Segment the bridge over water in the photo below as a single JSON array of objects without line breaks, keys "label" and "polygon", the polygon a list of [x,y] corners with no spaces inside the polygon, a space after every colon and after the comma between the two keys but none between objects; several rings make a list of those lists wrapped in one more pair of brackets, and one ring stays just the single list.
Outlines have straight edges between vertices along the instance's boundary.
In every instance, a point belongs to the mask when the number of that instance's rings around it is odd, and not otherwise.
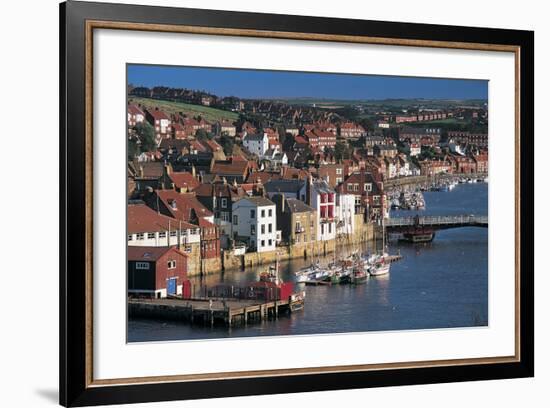
[{"label": "bridge over water", "polygon": [[390,218],[385,222],[386,228],[389,232],[398,232],[402,230],[410,229],[410,227],[427,227],[436,230],[464,227],[468,227],[472,226],[477,227],[488,227],[488,216],[464,215],[458,215],[454,216],[422,216],[398,217]]},{"label": "bridge over water", "polygon": [[451,215],[447,216],[422,216],[400,217],[390,218],[385,223],[387,233],[401,233],[406,240],[417,242],[424,242],[431,241],[434,237],[437,230],[466,227],[477,227],[488,228],[488,216],[468,215]]}]

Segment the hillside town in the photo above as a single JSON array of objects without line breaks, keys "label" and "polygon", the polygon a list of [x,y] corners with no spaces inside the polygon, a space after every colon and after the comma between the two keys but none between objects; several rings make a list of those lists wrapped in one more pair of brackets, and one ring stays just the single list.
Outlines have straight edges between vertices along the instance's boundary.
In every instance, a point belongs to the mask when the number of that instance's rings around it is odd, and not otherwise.
[{"label": "hillside town", "polygon": [[[417,183],[429,183],[443,175],[477,177],[488,173],[487,103],[424,103],[419,100],[370,103],[343,103],[316,101],[284,101],[220,97],[203,91],[162,87],[147,88],[130,86],[128,90],[127,120],[128,160],[127,170],[129,290],[139,290],[139,284],[132,281],[135,269],[154,267],[178,270],[182,278],[205,275],[227,269],[240,268],[271,262],[277,258],[308,258],[333,252],[341,245],[349,245],[370,239],[378,226],[390,216],[389,190],[410,179]],[[167,288],[163,282],[157,295],[180,294],[187,289],[177,284]]]}]

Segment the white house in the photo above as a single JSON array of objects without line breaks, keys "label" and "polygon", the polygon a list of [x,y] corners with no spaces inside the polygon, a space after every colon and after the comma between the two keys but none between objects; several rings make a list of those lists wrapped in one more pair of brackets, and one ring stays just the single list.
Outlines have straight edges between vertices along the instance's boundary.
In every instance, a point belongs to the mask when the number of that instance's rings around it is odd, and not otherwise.
[{"label": "white house", "polygon": [[317,239],[321,241],[326,241],[335,239],[336,235],[336,224],[335,220],[336,212],[336,191],[324,180],[317,180],[313,181],[311,176],[300,191],[299,197],[309,205],[316,210],[318,218],[317,229]]},{"label": "white house", "polygon": [[355,200],[356,196],[353,194],[336,194],[336,230],[337,236],[342,236],[351,235],[354,233],[355,227],[354,223],[355,217],[354,218],[355,210]]},{"label": "white house", "polygon": [[409,144],[409,153],[411,157],[417,156],[421,154],[421,147],[419,143],[414,143],[414,142]]},{"label": "white house", "polygon": [[455,143],[453,140],[450,140],[448,144],[449,150],[453,153],[463,156],[465,155],[465,154],[460,144]]},{"label": "white house", "polygon": [[387,157],[383,160],[385,160],[386,168],[386,177],[389,179],[395,178],[397,175],[397,170],[396,159],[395,159]]},{"label": "white house", "polygon": [[270,162],[273,167],[279,167],[288,165],[288,158],[285,152],[281,152],[278,147],[274,148],[271,148],[267,150],[261,158]]},{"label": "white house", "polygon": [[269,148],[269,141],[268,137],[266,133],[260,134],[254,134],[246,132],[243,138],[243,146],[250,152],[257,155],[258,157],[262,157],[266,152]]},{"label": "white house", "polygon": [[239,239],[245,238],[251,248],[256,248],[257,252],[275,251],[277,239],[276,220],[276,204],[264,197],[244,197],[233,204],[232,217],[232,230],[234,238]]}]

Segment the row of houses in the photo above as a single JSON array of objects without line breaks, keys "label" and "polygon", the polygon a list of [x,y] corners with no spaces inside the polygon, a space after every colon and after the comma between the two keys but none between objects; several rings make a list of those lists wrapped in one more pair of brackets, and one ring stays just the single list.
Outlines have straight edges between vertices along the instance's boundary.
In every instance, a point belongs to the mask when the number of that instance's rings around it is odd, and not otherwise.
[{"label": "row of houses", "polygon": [[484,174],[488,173],[489,166],[488,161],[488,155],[486,151],[470,156],[466,156],[455,154],[450,154],[439,158],[431,159],[427,159],[419,162],[421,175],[430,176],[442,173],[463,174],[472,174],[477,173]]},{"label": "row of houses", "polygon": [[195,136],[199,130],[220,135],[225,134],[232,137],[236,136],[236,127],[233,122],[223,119],[212,123],[201,117],[191,117],[181,112],[177,114],[168,114],[157,108],[147,108],[143,106],[134,104],[129,104],[127,108],[127,122],[130,129],[138,125],[147,122],[153,127],[156,141],[158,143],[165,139],[186,139]]}]

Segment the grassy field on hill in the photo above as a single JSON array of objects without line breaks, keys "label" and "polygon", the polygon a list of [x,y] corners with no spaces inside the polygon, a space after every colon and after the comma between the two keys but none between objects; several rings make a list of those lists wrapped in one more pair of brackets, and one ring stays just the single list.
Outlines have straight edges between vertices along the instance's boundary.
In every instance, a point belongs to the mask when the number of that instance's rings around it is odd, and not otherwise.
[{"label": "grassy field on hill", "polygon": [[153,108],[157,107],[161,110],[168,114],[174,113],[183,112],[190,116],[194,117],[199,115],[209,121],[218,121],[223,119],[232,121],[236,121],[238,118],[238,114],[236,113],[223,110],[200,105],[191,104],[146,98],[136,97],[128,97],[129,102],[136,104],[140,104],[148,108]]}]

